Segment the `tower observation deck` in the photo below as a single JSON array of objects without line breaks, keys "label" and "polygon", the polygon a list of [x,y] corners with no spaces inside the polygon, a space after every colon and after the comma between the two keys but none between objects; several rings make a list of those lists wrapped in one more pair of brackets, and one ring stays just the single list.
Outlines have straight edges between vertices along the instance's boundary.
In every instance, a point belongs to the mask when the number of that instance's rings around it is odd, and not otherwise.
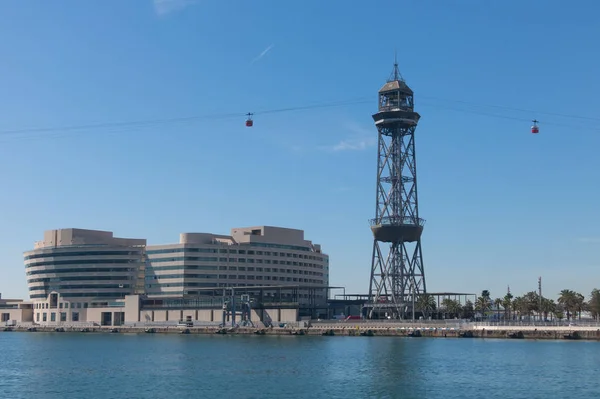
[{"label": "tower observation deck", "polygon": [[368,318],[406,318],[408,314],[413,312],[417,297],[426,292],[425,279],[421,246],[421,237],[425,221],[419,217],[417,186],[417,177],[414,135],[420,116],[414,109],[413,91],[409,88],[400,73],[396,62],[393,71],[387,82],[379,91],[378,112],[372,116],[378,132],[377,177],[375,218],[370,221],[371,229],[374,237],[369,294],[369,301],[365,306]]}]

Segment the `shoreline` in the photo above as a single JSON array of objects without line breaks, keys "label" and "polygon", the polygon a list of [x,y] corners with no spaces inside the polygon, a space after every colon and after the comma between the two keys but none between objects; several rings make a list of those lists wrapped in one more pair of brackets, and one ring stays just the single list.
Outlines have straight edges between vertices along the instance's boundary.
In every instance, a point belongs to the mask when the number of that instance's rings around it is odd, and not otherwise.
[{"label": "shoreline", "polygon": [[467,329],[451,329],[412,327],[369,326],[347,325],[329,325],[327,326],[314,326],[303,328],[286,328],[226,327],[222,328],[211,326],[184,327],[176,326],[159,327],[147,326],[121,326],[67,327],[45,326],[28,327],[22,326],[5,327],[0,329],[0,333],[4,332],[85,333],[139,334],[144,333],[169,334],[184,334],[207,335],[211,334],[230,335],[273,335],[277,336],[290,335],[323,336],[347,336],[432,338],[475,338],[549,340],[571,340],[600,341],[600,328],[590,327],[569,328],[559,327],[547,327],[539,328],[532,326],[508,327],[494,326],[478,327]]}]

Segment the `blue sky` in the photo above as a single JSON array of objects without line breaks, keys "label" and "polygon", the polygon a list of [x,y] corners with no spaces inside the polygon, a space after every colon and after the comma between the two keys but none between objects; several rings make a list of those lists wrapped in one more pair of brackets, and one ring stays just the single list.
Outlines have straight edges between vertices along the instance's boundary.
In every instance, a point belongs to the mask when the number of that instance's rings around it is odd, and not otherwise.
[{"label": "blue sky", "polygon": [[[588,293],[600,284],[600,221],[599,202],[600,91],[597,17],[600,7],[597,1],[562,2],[553,0],[489,2],[477,0],[449,1],[216,1],[60,1],[5,2],[0,16],[0,189],[0,290],[4,297],[27,297],[22,255],[47,229],[71,227],[113,230],[117,236],[144,237],[151,244],[176,242],[181,231],[228,233],[231,227],[266,224],[305,229],[307,238],[321,244],[331,258],[331,284],[346,286],[348,292],[367,292],[372,244],[368,221],[375,212],[376,131],[370,115],[375,112],[377,91],[389,76],[396,50],[401,72],[415,93],[416,108],[422,117],[416,134],[420,213],[428,222],[422,239],[428,290],[478,292],[488,288],[494,297],[504,295],[508,284],[516,295],[536,288],[538,275],[543,277],[545,295],[553,297],[564,287]],[[145,126],[10,134],[10,130],[181,117],[212,116],[184,122]],[[244,128],[244,113],[354,99],[372,99],[372,103],[257,115],[254,129]],[[541,135],[529,134],[532,118],[541,120]],[[529,112],[481,106],[476,103],[537,111]],[[240,116],[219,119],[213,116],[234,113]],[[558,114],[590,117],[569,119]]]}]

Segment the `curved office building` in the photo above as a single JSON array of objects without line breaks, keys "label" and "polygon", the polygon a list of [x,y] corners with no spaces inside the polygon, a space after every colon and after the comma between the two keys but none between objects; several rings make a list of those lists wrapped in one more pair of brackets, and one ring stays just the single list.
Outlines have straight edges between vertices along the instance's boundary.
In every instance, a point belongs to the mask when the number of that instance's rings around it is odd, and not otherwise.
[{"label": "curved office building", "polygon": [[35,244],[35,249],[24,253],[26,275],[30,297],[34,304],[34,321],[39,322],[58,322],[83,321],[89,308],[107,306],[132,294],[143,292],[143,283],[146,239],[127,239],[113,237],[112,232],[80,229],[61,229],[44,232],[44,240]]},{"label": "curved office building", "polygon": [[[182,233],[178,244],[147,246],[148,265],[146,272],[146,294],[150,297],[190,297],[201,296],[207,289],[220,287],[283,286],[300,286],[299,298],[309,298],[308,289],[327,287],[329,282],[329,256],[321,252],[321,246],[305,239],[303,230],[266,226],[232,228],[230,236],[205,233]],[[327,292],[323,291],[317,299],[325,300]]]}]

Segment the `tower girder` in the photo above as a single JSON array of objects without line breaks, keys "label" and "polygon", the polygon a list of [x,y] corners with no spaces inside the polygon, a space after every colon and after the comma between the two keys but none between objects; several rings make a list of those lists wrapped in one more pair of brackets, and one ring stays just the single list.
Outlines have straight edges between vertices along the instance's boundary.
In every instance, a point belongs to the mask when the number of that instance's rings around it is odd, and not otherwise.
[{"label": "tower girder", "polygon": [[391,77],[379,92],[379,110],[373,117],[378,133],[377,173],[375,218],[371,220],[371,229],[374,236],[369,294],[369,318],[386,316],[394,318],[405,318],[409,310],[413,311],[413,304],[417,296],[426,292],[425,278],[421,244],[421,235],[425,221],[419,217],[415,139],[414,135],[420,116],[414,109],[413,93],[399,73],[397,62]]}]

